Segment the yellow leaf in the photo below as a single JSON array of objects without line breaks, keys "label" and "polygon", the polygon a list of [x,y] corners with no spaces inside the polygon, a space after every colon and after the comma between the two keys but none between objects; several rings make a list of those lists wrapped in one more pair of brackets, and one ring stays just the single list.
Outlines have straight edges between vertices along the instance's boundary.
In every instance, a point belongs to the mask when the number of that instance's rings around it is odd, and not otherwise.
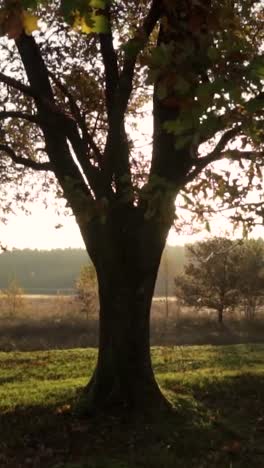
[{"label": "yellow leaf", "polygon": [[27,35],[31,35],[33,31],[37,30],[39,29],[38,24],[38,18],[34,15],[31,14],[27,12],[23,12],[23,24],[24,30]]},{"label": "yellow leaf", "polygon": [[83,17],[78,10],[74,10],[73,14],[74,18],[73,25],[72,23],[72,28],[77,31],[81,32],[85,34],[98,33],[107,33],[109,30],[109,26],[107,17],[104,15],[97,15],[93,13],[90,16],[90,20],[91,24],[88,24],[87,19],[84,15]]},{"label": "yellow leaf", "polygon": [[89,34],[94,31],[94,29],[87,25],[87,24],[84,17],[81,18],[80,29],[82,33],[84,33]]},{"label": "yellow leaf", "polygon": [[83,32],[84,33],[89,34],[94,31],[93,30],[90,26],[88,26],[86,22],[84,16],[83,18],[77,10],[75,13],[73,25],[72,26],[74,30]]},{"label": "yellow leaf", "polygon": [[81,22],[81,18],[79,13],[80,12],[76,11],[74,16],[74,20],[72,26],[73,29],[75,30],[79,30]]}]

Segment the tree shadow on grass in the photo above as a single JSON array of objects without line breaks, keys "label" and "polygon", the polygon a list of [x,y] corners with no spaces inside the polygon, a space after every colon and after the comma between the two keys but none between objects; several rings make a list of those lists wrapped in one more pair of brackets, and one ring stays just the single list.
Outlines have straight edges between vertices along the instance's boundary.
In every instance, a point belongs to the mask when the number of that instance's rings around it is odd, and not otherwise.
[{"label": "tree shadow on grass", "polygon": [[[263,400],[264,390],[264,374],[256,374],[252,373],[232,375],[223,375],[215,380],[206,379],[196,380],[188,387],[198,408],[202,408],[202,414],[206,412],[210,422],[208,433],[212,447],[207,449],[211,451],[211,464],[200,465],[202,466],[221,467],[228,466],[245,468],[252,467],[260,468],[264,465],[263,461],[264,453],[264,404]],[[176,382],[172,381],[166,380],[166,386],[173,391]],[[176,405],[179,398],[176,386],[175,403]]]},{"label": "tree shadow on grass", "polygon": [[[98,419],[77,419],[71,412],[70,406],[74,401],[61,402],[57,407],[38,407],[16,408],[12,411],[1,414],[0,423],[0,429],[2,437],[0,443],[0,468],[5,468],[10,466],[35,468],[66,467],[68,462],[69,467],[109,468],[146,467],[168,468],[178,466],[193,467],[193,460],[200,458],[205,446],[208,435],[208,427],[202,423],[203,416],[198,412],[194,400],[181,400],[172,414],[160,415],[148,422],[142,417],[130,417],[125,413],[120,417],[105,417]],[[199,443],[193,447],[190,457],[189,445],[198,437]]]},{"label": "tree shadow on grass", "polygon": [[147,421],[142,417],[130,418],[124,413],[122,417],[79,420],[70,412],[75,400],[65,398],[55,406],[15,408],[11,411],[0,414],[0,468],[12,467],[45,468],[57,467],[62,468],[192,468],[232,467],[246,468],[250,467],[259,468],[263,466],[264,428],[264,408],[262,398],[264,391],[264,376],[258,375],[223,376],[222,381],[210,382],[201,387],[197,381],[181,393],[172,378],[167,380],[165,390],[176,406],[171,414],[159,414],[151,421]]}]

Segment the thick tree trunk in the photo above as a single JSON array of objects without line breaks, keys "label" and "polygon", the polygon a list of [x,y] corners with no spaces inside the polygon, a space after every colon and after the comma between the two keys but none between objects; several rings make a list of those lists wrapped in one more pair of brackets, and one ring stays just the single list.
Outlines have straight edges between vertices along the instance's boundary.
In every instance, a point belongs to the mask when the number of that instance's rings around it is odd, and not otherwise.
[{"label": "thick tree trunk", "polygon": [[[128,411],[148,413],[158,409],[170,408],[169,404],[161,392],[155,379],[152,368],[150,352],[150,312],[155,283],[164,241],[155,244],[155,255],[148,256],[149,245],[145,245],[145,254],[139,255],[139,243],[136,247],[129,243],[126,247],[119,242],[118,253],[115,255],[115,244],[109,245],[102,250],[100,259],[94,258],[98,276],[100,307],[99,350],[97,365],[94,373],[82,397],[82,411],[86,413],[95,413],[104,411]],[[100,236],[97,237],[97,246],[100,241]],[[126,250],[126,255],[119,253]],[[108,258],[103,258],[106,252]]]}]

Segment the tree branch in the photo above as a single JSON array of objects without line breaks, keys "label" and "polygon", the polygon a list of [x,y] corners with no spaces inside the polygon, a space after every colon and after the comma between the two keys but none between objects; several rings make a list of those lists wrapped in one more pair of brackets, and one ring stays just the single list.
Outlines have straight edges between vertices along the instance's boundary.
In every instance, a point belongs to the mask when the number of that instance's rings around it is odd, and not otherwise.
[{"label": "tree branch", "polygon": [[2,120],[10,118],[16,118],[25,120],[31,122],[31,123],[40,124],[40,120],[34,115],[25,113],[18,111],[0,111],[0,120]]},{"label": "tree branch", "polygon": [[[127,191],[128,187],[132,188],[129,160],[129,148],[126,135],[124,121],[124,117],[131,94],[132,90],[135,67],[138,55],[145,46],[153,29],[161,16],[162,8],[160,0],[152,0],[151,6],[145,18],[141,27],[127,45],[125,52],[123,68],[119,76],[118,83],[114,86],[112,80],[114,76],[110,75],[109,88],[110,93],[110,84],[112,84],[111,91],[111,108],[109,114],[109,132],[104,154],[104,168],[103,166],[105,185],[110,187],[114,173],[116,184],[116,188],[119,195],[123,190]],[[113,71],[113,63],[111,68],[106,57],[104,62],[109,65],[109,76]],[[126,182],[122,183],[123,176],[126,176]],[[131,49],[136,51],[131,55]],[[108,47],[111,46],[108,42]]]},{"label": "tree branch", "polygon": [[110,26],[110,33],[99,34],[101,51],[105,72],[106,99],[106,105],[108,116],[109,117],[113,109],[115,93],[119,78],[119,72],[118,68],[117,57],[113,44],[113,39],[111,27],[110,7],[108,6],[106,10],[106,14],[108,18],[109,28]]},{"label": "tree branch", "polygon": [[232,150],[228,150],[226,151],[221,153],[221,159],[225,159],[223,158],[229,159],[234,161],[243,159],[250,160],[257,159],[259,158],[263,160],[263,166],[264,164],[264,151],[253,151],[255,150],[249,151]]},{"label": "tree branch", "polygon": [[102,180],[102,176],[99,168],[92,165],[88,157],[87,152],[87,148],[84,142],[80,136],[77,128],[74,121],[70,118],[66,119],[65,117],[65,131],[66,135],[70,142],[80,165],[87,179],[90,186],[97,197],[100,198],[104,195]]},{"label": "tree branch", "polygon": [[15,152],[9,145],[5,144],[0,144],[0,151],[5,152],[12,160],[15,164],[23,165],[25,167],[33,169],[37,171],[53,171],[53,167],[51,163],[49,162],[41,163],[28,159],[18,156],[17,156]]},{"label": "tree branch", "polygon": [[21,82],[20,81],[13,78],[0,72],[0,82],[1,82],[11,87],[20,91],[24,94],[31,97],[36,98],[37,96],[36,94],[30,86],[25,85]]},{"label": "tree branch", "polygon": [[86,126],[85,119],[82,114],[73,96],[68,89],[53,73],[49,72],[49,74],[56,85],[64,95],[68,98],[71,111],[72,114],[79,126],[81,130],[83,138],[84,144],[87,143],[91,148],[99,165],[101,165],[102,155],[92,136],[89,133]]},{"label": "tree branch", "polygon": [[220,138],[213,151],[206,156],[195,160],[194,159],[193,164],[195,167],[189,175],[188,174],[184,180],[184,183],[188,183],[192,181],[206,166],[220,159],[224,159],[223,151],[228,143],[237,136],[241,133],[242,128],[241,126],[237,126],[225,132]]},{"label": "tree branch", "polygon": [[138,55],[141,50],[143,50],[155,26],[161,15],[162,11],[162,2],[159,0],[153,0],[151,6],[142,26],[135,36],[128,42],[132,45],[134,45],[136,52],[132,55],[129,47],[125,52],[124,63],[123,68],[120,74],[119,83],[119,109],[122,116],[125,112],[132,90],[133,79],[135,66]]},{"label": "tree branch", "polygon": [[[209,133],[200,139],[200,144],[205,142],[209,140],[215,136],[216,132],[224,131],[227,125],[226,122],[229,122],[229,125],[236,124],[240,124],[241,121],[243,121],[243,114],[235,108],[229,111],[222,115],[217,117],[217,128],[212,129],[211,133]],[[263,112],[264,100],[264,92],[260,92],[259,94],[244,102],[243,106],[249,114],[253,114],[257,112]]]},{"label": "tree branch", "polygon": [[[65,129],[66,116],[57,108],[52,88],[49,79],[49,74],[39,48],[33,37],[23,33],[16,41],[17,48],[24,66],[30,86],[36,96],[35,102],[41,122],[41,128],[43,132],[45,140],[47,153],[52,165],[55,174],[73,210],[77,213],[80,208],[80,204],[75,193],[77,189],[89,200],[93,199],[90,189],[83,177],[82,173],[73,159],[69,146],[66,133],[67,125]],[[56,117],[56,125],[52,125],[48,120],[52,115]],[[72,120],[73,125],[75,120]]]}]

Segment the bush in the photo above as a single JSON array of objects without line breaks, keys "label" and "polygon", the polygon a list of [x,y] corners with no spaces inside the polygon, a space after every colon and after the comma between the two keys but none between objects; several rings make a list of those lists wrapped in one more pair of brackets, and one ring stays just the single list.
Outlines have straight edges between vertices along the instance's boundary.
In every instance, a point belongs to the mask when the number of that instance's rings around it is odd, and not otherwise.
[{"label": "bush", "polygon": [[2,291],[3,307],[8,316],[11,318],[16,316],[18,312],[20,312],[23,307],[24,307],[25,303],[23,296],[24,292],[22,288],[19,286],[16,279],[14,279],[9,282],[8,288],[7,288]]},{"label": "bush", "polygon": [[84,265],[81,269],[80,274],[76,282],[77,296],[78,299],[81,303],[82,310],[86,315],[87,319],[88,318],[95,315],[98,311],[98,289],[96,271],[92,265],[88,264],[89,265]]}]

